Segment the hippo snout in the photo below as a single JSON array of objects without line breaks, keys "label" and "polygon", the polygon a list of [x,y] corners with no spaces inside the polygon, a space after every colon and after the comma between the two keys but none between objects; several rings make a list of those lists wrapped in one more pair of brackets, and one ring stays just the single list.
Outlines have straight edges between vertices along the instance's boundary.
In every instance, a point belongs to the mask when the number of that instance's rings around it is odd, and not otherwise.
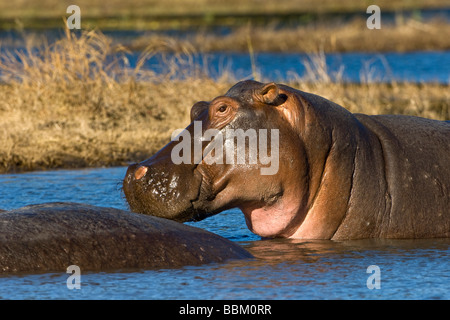
[{"label": "hippo snout", "polygon": [[197,199],[199,195],[202,177],[194,171],[195,167],[187,166],[184,168],[167,166],[161,166],[157,164],[151,165],[139,163],[129,166],[123,182],[123,190],[127,201],[132,211],[139,213],[161,217],[183,222],[191,219],[193,207],[192,203]]}]

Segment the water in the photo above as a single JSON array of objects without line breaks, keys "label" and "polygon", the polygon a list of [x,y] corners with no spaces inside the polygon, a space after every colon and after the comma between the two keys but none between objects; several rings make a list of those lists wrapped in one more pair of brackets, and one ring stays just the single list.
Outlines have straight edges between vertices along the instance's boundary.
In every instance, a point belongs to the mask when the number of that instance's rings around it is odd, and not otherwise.
[{"label": "water", "polygon": [[[264,240],[247,230],[242,213],[238,210],[230,210],[191,225],[203,228],[237,242],[253,253],[255,259],[210,264],[196,267],[186,267],[177,269],[143,270],[132,272],[117,272],[81,273],[81,290],[69,290],[66,285],[68,276],[65,272],[31,275],[0,275],[0,299],[268,299],[450,299],[450,239],[404,240],[367,240],[336,242],[332,241]],[[77,170],[64,170],[0,175],[0,208],[11,209],[27,205],[55,201],[71,201],[127,209],[119,186],[127,168],[121,167]],[[369,289],[367,283],[374,274],[366,272],[371,264],[380,267],[380,289]]]},{"label": "water", "polygon": [[[353,52],[347,53],[329,53],[324,55],[327,73],[331,81],[338,81],[358,83],[363,82],[389,82],[393,81],[422,83],[427,82],[450,84],[450,51],[418,51],[400,53],[396,52],[378,53]],[[280,53],[263,52],[255,54],[254,59],[256,71],[266,81],[286,82],[303,78],[308,75],[305,64],[312,64],[316,56],[300,53]],[[247,79],[253,77],[252,61],[248,53],[232,52],[217,52],[190,57],[197,69],[189,66],[180,69],[180,73],[190,76],[199,69],[206,73],[214,79],[218,79],[225,73],[233,75],[237,79]],[[167,69],[161,57],[155,55],[144,64],[144,69],[150,69],[158,73],[165,73]],[[136,52],[126,55],[131,67],[135,67],[140,55]],[[171,60],[171,54],[164,59]],[[185,57],[186,62],[189,57]],[[316,80],[306,78],[306,80]]]},{"label": "water", "polygon": [[[324,55],[327,73],[331,81],[358,82],[389,82],[393,81],[422,83],[431,82],[450,84],[450,51],[441,51],[387,52],[381,53],[365,52],[329,53]],[[216,53],[197,54],[185,56],[166,54],[163,59],[160,55],[155,55],[145,62],[143,69],[149,69],[159,74],[168,72],[167,61],[176,61],[179,66],[179,74],[175,74],[174,77],[191,76],[201,70],[216,80],[225,74],[232,74],[236,80],[252,78],[253,74],[252,61],[248,53],[236,52],[214,52]],[[307,73],[304,62],[311,63],[311,56],[303,53],[287,52],[262,52],[254,54],[254,66],[264,81],[271,81],[286,82],[304,77]],[[140,52],[127,53],[128,67],[134,68],[141,54]],[[0,32],[0,44],[7,39],[15,39],[21,36],[10,32]],[[121,32],[116,31],[108,34],[117,38],[124,38]],[[0,46],[0,60],[2,51],[9,50],[7,46]],[[13,48],[20,50],[20,46]],[[131,34],[131,38],[137,35]]]}]

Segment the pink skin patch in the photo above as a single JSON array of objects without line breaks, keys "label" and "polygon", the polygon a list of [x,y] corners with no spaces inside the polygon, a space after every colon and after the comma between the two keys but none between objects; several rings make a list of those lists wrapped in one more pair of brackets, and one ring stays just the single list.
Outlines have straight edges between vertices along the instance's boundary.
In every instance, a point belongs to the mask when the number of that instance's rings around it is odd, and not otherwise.
[{"label": "pink skin patch", "polygon": [[295,219],[298,217],[299,211],[299,206],[297,201],[293,201],[291,197],[287,197],[287,199],[281,199],[275,204],[270,206],[258,208],[259,207],[239,207],[244,214],[248,228],[254,233],[263,237],[289,237],[292,232],[289,227],[292,227],[292,223],[295,223]]},{"label": "pink skin patch", "polygon": [[144,166],[142,166],[138,168],[135,172],[135,179],[138,180],[142,178],[146,173],[148,169],[148,167]]}]

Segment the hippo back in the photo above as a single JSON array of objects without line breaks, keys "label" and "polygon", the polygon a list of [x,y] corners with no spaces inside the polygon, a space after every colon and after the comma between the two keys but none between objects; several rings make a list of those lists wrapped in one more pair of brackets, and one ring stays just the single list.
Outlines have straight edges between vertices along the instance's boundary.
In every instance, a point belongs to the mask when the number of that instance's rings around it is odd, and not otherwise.
[{"label": "hippo back", "polygon": [[76,265],[83,271],[91,270],[93,271],[138,268],[164,268],[224,261],[228,259],[249,258],[250,254],[242,248],[228,240],[206,231],[161,218],[142,215],[112,208],[106,208],[74,203],[51,203],[29,206],[19,209],[0,213],[0,272],[31,272],[66,271],[67,266]]}]

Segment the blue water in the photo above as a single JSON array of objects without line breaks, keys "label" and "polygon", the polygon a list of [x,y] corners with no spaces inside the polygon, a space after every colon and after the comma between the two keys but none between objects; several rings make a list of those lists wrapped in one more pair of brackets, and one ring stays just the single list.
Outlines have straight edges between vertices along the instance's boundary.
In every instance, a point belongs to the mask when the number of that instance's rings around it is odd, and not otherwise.
[{"label": "blue water", "polygon": [[[387,53],[363,53],[359,52],[326,54],[325,58],[328,72],[332,81],[341,77],[342,81],[353,82],[370,81],[374,82],[395,81],[450,83],[450,50],[442,52],[417,52],[399,53],[395,52]],[[311,63],[311,57],[305,54],[285,53],[257,53],[254,58],[257,71],[265,78],[281,81],[294,80],[299,77],[304,77],[306,72],[305,63]],[[233,54],[214,57],[212,65],[218,65],[217,61],[223,61],[231,66],[235,65],[237,77],[243,78],[251,72],[250,56],[243,54]]]},{"label": "blue water", "polygon": [[[431,82],[450,84],[450,51],[418,51],[401,53],[396,52],[378,53],[353,52],[349,53],[331,53],[323,55],[326,65],[326,69],[331,81],[339,81],[360,83],[381,82],[414,82],[418,83]],[[264,81],[277,81],[281,82],[301,79],[307,81],[316,79],[308,77],[306,65],[312,65],[317,56],[300,53],[277,53],[263,52],[254,54],[254,67],[248,53],[232,52],[213,53],[194,55],[192,59],[192,64],[183,66],[175,76],[198,74],[199,70],[216,80],[225,74],[232,74],[236,80],[252,78],[254,69]],[[168,71],[162,57],[154,56],[144,64],[144,69],[149,69],[161,74]],[[139,59],[140,53],[135,52],[127,55],[130,67],[134,67]],[[174,58],[170,55],[163,57],[168,61]],[[180,57],[186,61],[189,57]]]},{"label": "blue water", "polygon": [[[230,51],[201,54],[178,55],[169,54],[153,56],[146,61],[143,68],[152,70],[159,74],[166,74],[171,70],[168,66],[173,66],[169,61],[176,61],[179,67],[174,76],[178,78],[193,75],[199,76],[199,72],[216,79],[221,78],[224,74],[233,75],[236,80],[246,79],[254,77],[254,68],[263,81],[270,81],[287,82],[291,80],[315,80],[304,77],[307,75],[305,64],[312,63],[312,58],[309,54],[290,52],[258,52],[254,54],[254,66],[248,53]],[[368,52],[330,53],[324,55],[327,73],[332,81],[357,82],[389,82],[393,81],[406,82],[436,82],[450,85],[450,51],[441,51],[389,52],[378,53]],[[0,62],[4,51],[24,50],[19,47],[10,48],[1,45],[3,40],[19,38],[20,34],[0,32]],[[142,52],[132,52],[125,55],[128,61],[127,67],[134,68]],[[110,36],[123,37],[120,32],[112,32]],[[129,37],[137,36],[133,34]],[[54,33],[53,37],[57,37]]]},{"label": "blue water", "polygon": [[[177,269],[143,270],[132,272],[119,272],[81,273],[81,290],[69,290],[66,285],[68,276],[65,272],[33,275],[0,275],[0,299],[269,299],[450,299],[450,239],[410,240],[366,240],[337,242],[331,241],[264,240],[247,230],[242,213],[238,210],[230,210],[191,225],[205,229],[237,242],[253,253],[256,259],[233,261]],[[126,167],[76,170],[64,170],[0,175],[0,208],[11,209],[27,205],[55,201],[71,201],[127,209],[120,188]],[[380,289],[368,289],[367,282],[373,274],[366,271],[370,265],[378,265],[380,272]]]}]

